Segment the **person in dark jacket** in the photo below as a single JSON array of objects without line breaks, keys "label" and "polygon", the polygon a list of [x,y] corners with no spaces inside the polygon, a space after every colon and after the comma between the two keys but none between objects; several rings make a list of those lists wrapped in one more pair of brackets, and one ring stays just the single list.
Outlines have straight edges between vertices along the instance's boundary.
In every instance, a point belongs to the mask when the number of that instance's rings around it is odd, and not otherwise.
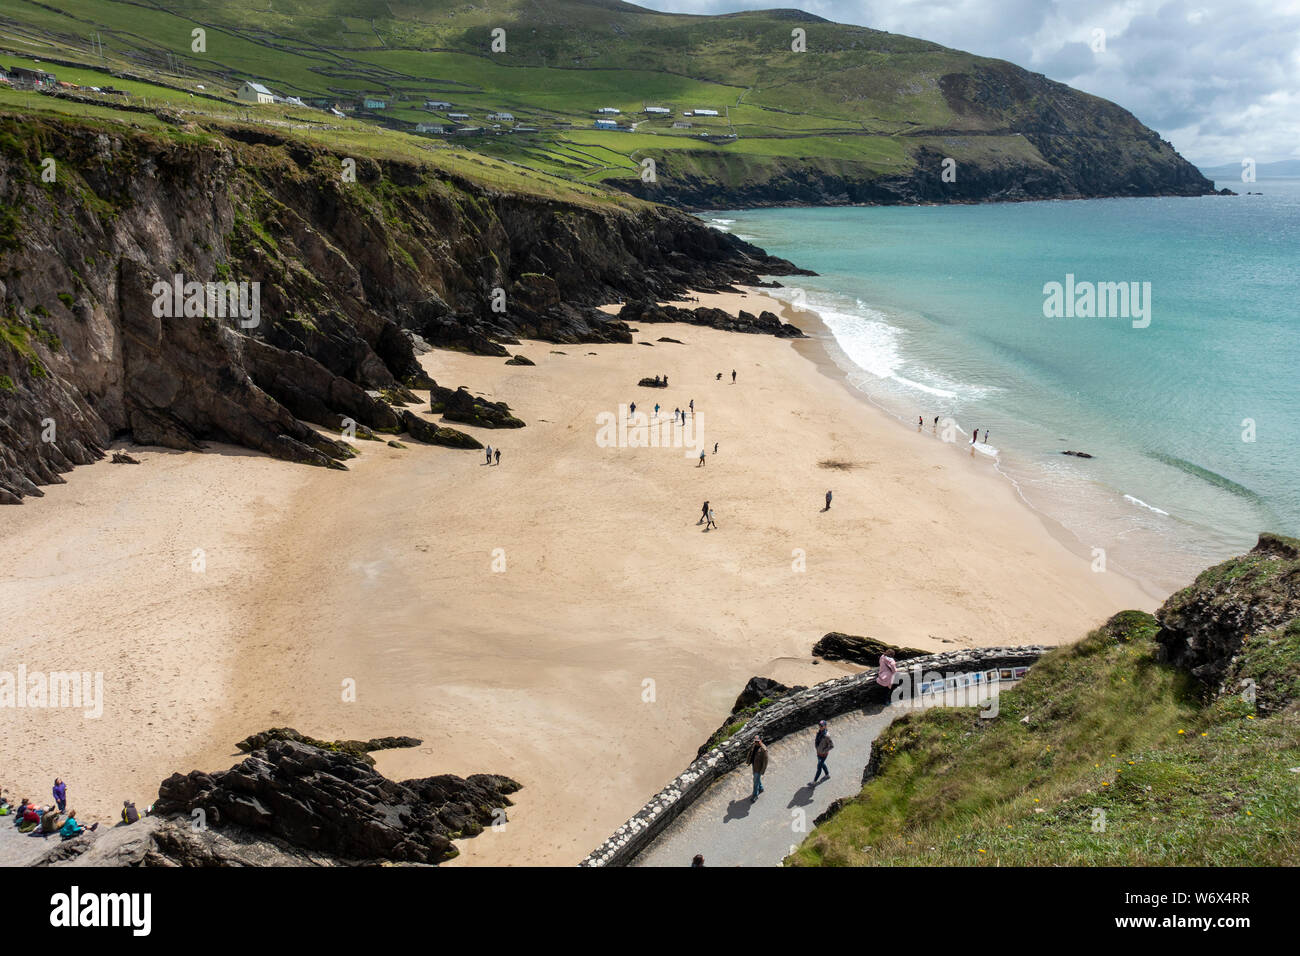
[{"label": "person in dark jacket", "polygon": [[819,722],[819,728],[815,736],[814,747],[817,758],[817,763],[814,777],[811,785],[815,787],[822,773],[828,780],[830,775],[825,761],[834,745],[828,731],[827,721],[823,720]]},{"label": "person in dark jacket", "polygon": [[753,792],[751,796],[751,803],[755,802],[764,789],[761,777],[768,767],[769,757],[768,751],[760,736],[756,737],[748,753],[747,762],[751,766],[753,781]]},{"label": "person in dark jacket", "polygon": [[121,818],[124,825],[132,824],[140,820],[140,815],[134,803],[127,799],[124,803]]}]

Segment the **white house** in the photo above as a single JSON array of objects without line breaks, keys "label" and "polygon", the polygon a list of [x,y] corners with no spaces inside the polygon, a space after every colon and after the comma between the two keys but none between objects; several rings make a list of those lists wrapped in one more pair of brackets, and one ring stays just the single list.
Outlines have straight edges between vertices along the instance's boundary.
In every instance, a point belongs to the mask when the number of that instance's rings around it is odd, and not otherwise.
[{"label": "white house", "polygon": [[238,100],[246,103],[269,104],[274,103],[274,94],[263,85],[246,80],[238,89],[236,95]]},{"label": "white house", "polygon": [[595,128],[602,129],[617,129],[617,121],[608,119],[597,119],[594,123]]},{"label": "white house", "polygon": [[424,100],[424,108],[429,109],[449,109],[453,106],[451,103],[443,101],[429,100]]},{"label": "white house", "polygon": [[599,114],[606,114],[617,115],[621,112],[618,108],[606,107],[595,110]]},{"label": "white house", "polygon": [[415,128],[416,132],[421,133],[432,133],[441,134],[445,132],[444,126],[436,124],[418,123]]},{"label": "white house", "polygon": [[719,111],[711,109],[695,109],[694,114],[698,116],[720,116]]},{"label": "white house", "polygon": [[648,114],[659,115],[671,115],[671,109],[663,107],[645,107],[644,112]]},{"label": "white house", "polygon": [[508,122],[513,122],[515,118],[510,112],[501,112],[489,114],[487,118],[489,121]]},{"label": "white house", "polygon": [[448,112],[447,115],[448,119],[463,121],[469,119],[469,114],[460,112]]}]

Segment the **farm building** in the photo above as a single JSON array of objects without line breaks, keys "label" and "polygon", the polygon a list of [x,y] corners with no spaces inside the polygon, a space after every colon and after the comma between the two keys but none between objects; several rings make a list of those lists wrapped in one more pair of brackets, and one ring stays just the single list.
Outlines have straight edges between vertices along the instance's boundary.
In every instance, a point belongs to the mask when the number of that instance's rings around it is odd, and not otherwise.
[{"label": "farm building", "polygon": [[430,100],[424,100],[424,109],[448,109],[452,108],[452,104],[446,101]]},{"label": "farm building", "polygon": [[460,121],[469,120],[469,114],[460,112],[449,112],[447,115],[448,119]]},{"label": "farm building", "polygon": [[269,104],[274,102],[274,94],[262,84],[246,81],[237,89],[236,98],[241,102],[261,104]]},{"label": "farm building", "polygon": [[16,67],[12,67],[9,72],[12,83],[16,87],[33,89],[53,87],[57,84],[56,75],[45,71]]},{"label": "farm building", "polygon": [[621,111],[618,108],[606,107],[595,110],[599,114],[619,115]]},{"label": "farm building", "polygon": [[415,126],[415,131],[419,133],[430,133],[441,134],[445,132],[445,127],[438,124],[420,123]]},{"label": "farm building", "polygon": [[695,109],[694,114],[698,116],[720,116],[719,111],[711,109]]},{"label": "farm building", "polygon": [[655,115],[671,115],[671,109],[663,107],[646,107],[644,110],[645,113]]},{"label": "farm building", "polygon": [[672,128],[677,129],[688,129],[692,128],[692,124],[688,122],[678,121],[673,123]]},{"label": "farm building", "polygon": [[515,118],[510,112],[501,112],[489,114],[487,118],[489,121],[508,122],[513,122]]},{"label": "farm building", "polygon": [[368,97],[364,97],[359,101],[361,109],[370,110],[382,110],[387,108],[386,101],[376,98]]},{"label": "farm building", "polygon": [[598,119],[594,121],[594,127],[598,129],[617,129],[617,121],[608,119]]}]

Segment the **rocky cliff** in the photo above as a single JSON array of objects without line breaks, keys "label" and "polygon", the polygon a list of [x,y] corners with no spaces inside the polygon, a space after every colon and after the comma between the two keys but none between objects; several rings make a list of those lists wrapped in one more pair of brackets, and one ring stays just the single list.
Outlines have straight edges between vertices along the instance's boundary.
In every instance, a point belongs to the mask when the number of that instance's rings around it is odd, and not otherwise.
[{"label": "rocky cliff", "polygon": [[494,354],[521,335],[562,342],[631,340],[626,326],[592,307],[607,300],[662,297],[691,288],[711,289],[794,268],[681,213],[634,201],[580,203],[503,190],[408,161],[343,156],[265,130],[177,125],[160,133],[97,126],[94,122],[0,116],[0,503],[15,503],[75,466],[95,460],[114,437],[191,450],[210,440],[239,444],[279,458],[337,468],[355,452],[338,434],[350,427],[360,439],[407,430],[417,439],[468,448],[477,443],[450,428],[427,428],[383,400],[408,387],[430,387],[414,355],[425,343]]}]

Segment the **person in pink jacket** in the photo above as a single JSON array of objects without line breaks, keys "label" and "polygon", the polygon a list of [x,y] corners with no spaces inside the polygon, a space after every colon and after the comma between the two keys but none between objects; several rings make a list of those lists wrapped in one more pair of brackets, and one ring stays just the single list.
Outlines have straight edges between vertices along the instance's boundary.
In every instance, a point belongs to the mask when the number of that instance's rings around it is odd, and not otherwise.
[{"label": "person in pink jacket", "polygon": [[897,664],[894,658],[885,653],[881,653],[879,660],[879,672],[876,680],[878,684],[887,688],[891,688],[894,684],[897,671]]}]

